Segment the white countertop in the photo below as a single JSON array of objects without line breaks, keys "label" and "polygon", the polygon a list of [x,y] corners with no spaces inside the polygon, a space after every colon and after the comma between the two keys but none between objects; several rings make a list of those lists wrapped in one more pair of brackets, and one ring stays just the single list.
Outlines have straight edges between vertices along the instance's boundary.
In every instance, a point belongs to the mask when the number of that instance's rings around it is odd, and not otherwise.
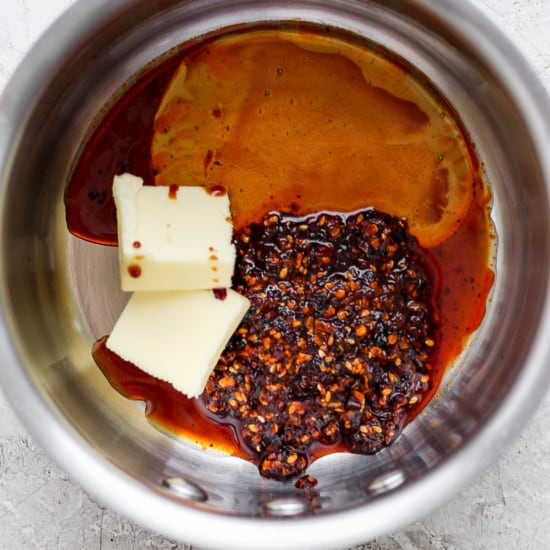
[{"label": "white countertop", "polygon": [[[542,550],[550,547],[550,393],[519,439],[479,480],[429,517],[400,532],[360,546],[356,550],[471,549],[493,549]],[[0,550],[35,549],[173,549],[191,549],[190,545],[170,540],[142,528],[98,504],[62,473],[35,444],[13,413],[4,396],[0,392]],[[546,86],[550,91],[550,0],[475,0],[512,38],[531,63]],[[0,0],[0,92],[23,55],[36,39],[61,12],[75,0]]]}]

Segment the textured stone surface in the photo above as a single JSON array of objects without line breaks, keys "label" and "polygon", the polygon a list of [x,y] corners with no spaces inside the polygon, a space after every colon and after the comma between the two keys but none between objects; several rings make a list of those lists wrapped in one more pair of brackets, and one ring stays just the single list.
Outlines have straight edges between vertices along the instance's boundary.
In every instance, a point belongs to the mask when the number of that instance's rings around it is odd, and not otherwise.
[{"label": "textured stone surface", "polygon": [[[546,399],[519,439],[479,480],[429,517],[397,533],[357,547],[356,550],[485,549],[515,548],[519,550],[536,550],[550,548],[550,434],[547,427],[550,422],[550,394]],[[0,393],[0,550],[21,548],[126,550],[133,549],[167,549],[189,550],[191,546],[173,541],[145,530],[96,503],[54,466],[32,440],[11,410],[4,397]],[[506,30],[522,50],[550,90],[550,0],[475,0],[485,11]],[[0,0],[0,90],[29,46],[55,17],[71,4],[74,0]]]}]

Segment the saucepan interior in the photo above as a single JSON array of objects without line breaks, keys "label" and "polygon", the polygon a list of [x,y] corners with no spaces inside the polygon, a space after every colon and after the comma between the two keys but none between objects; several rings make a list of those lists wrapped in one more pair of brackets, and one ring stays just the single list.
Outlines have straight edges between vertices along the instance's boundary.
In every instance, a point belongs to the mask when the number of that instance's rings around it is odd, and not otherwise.
[{"label": "saucepan interior", "polygon": [[[548,209],[549,108],[539,83],[501,33],[470,5],[449,0],[386,2],[353,0],[225,1],[88,0],[79,2],[50,29],[25,60],[7,88],[1,104],[0,160],[2,164],[1,275],[3,316],[1,377],[7,394],[31,431],[62,466],[95,497],[146,525],[186,541],[218,547],[332,547],[365,540],[397,528],[427,512],[449,497],[494,459],[505,442],[522,427],[547,386],[548,282],[550,219]],[[89,244],[68,235],[62,198],[73,162],[97,115],[124,83],[183,42],[222,28],[265,22],[299,20],[313,22],[353,31],[383,45],[421,69],[456,109],[475,144],[491,188],[496,234],[495,282],[482,325],[446,377],[439,393],[391,447],[371,457],[337,454],[314,462],[309,472],[319,480],[314,505],[290,484],[260,479],[254,466],[242,460],[208,453],[150,427],[140,404],[124,399],[111,388],[91,358],[91,343],[110,331],[126,300],[118,288],[117,249]]]}]

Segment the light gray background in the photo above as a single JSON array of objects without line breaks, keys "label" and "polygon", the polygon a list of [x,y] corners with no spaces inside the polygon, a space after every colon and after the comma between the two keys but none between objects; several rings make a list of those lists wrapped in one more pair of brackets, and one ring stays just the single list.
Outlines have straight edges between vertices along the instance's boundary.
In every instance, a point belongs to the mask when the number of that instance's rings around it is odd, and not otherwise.
[{"label": "light gray background", "polygon": [[[432,515],[402,531],[360,546],[355,550],[472,549],[489,549],[542,550],[550,548],[550,393],[521,436],[493,467],[474,484]],[[4,396],[0,392],[0,549],[119,549],[190,549],[191,545],[174,541],[146,530],[95,502],[61,472],[35,444],[13,413]],[[477,4],[507,32],[522,51],[546,86],[550,90],[550,0],[474,0]],[[75,0],[0,0],[0,92],[22,57],[36,39],[61,12],[72,4]]]}]

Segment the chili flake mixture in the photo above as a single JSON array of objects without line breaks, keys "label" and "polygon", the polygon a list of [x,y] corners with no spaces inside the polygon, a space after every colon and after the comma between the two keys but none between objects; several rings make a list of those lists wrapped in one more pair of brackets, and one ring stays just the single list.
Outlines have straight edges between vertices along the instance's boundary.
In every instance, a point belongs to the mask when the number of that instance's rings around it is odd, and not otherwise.
[{"label": "chili flake mixture", "polygon": [[429,355],[436,343],[436,315],[431,305],[432,285],[415,241],[408,233],[404,220],[372,210],[366,210],[348,215],[323,213],[300,218],[272,214],[236,234],[238,256],[234,288],[251,300],[251,308],[221,358],[202,396],[208,410],[219,417],[237,420],[240,439],[259,456],[260,473],[266,477],[280,479],[299,474],[308,466],[308,450],[315,444],[331,445],[341,443],[352,452],[372,454],[391,443],[399,434],[412,407],[420,401],[428,388],[430,377]]}]

